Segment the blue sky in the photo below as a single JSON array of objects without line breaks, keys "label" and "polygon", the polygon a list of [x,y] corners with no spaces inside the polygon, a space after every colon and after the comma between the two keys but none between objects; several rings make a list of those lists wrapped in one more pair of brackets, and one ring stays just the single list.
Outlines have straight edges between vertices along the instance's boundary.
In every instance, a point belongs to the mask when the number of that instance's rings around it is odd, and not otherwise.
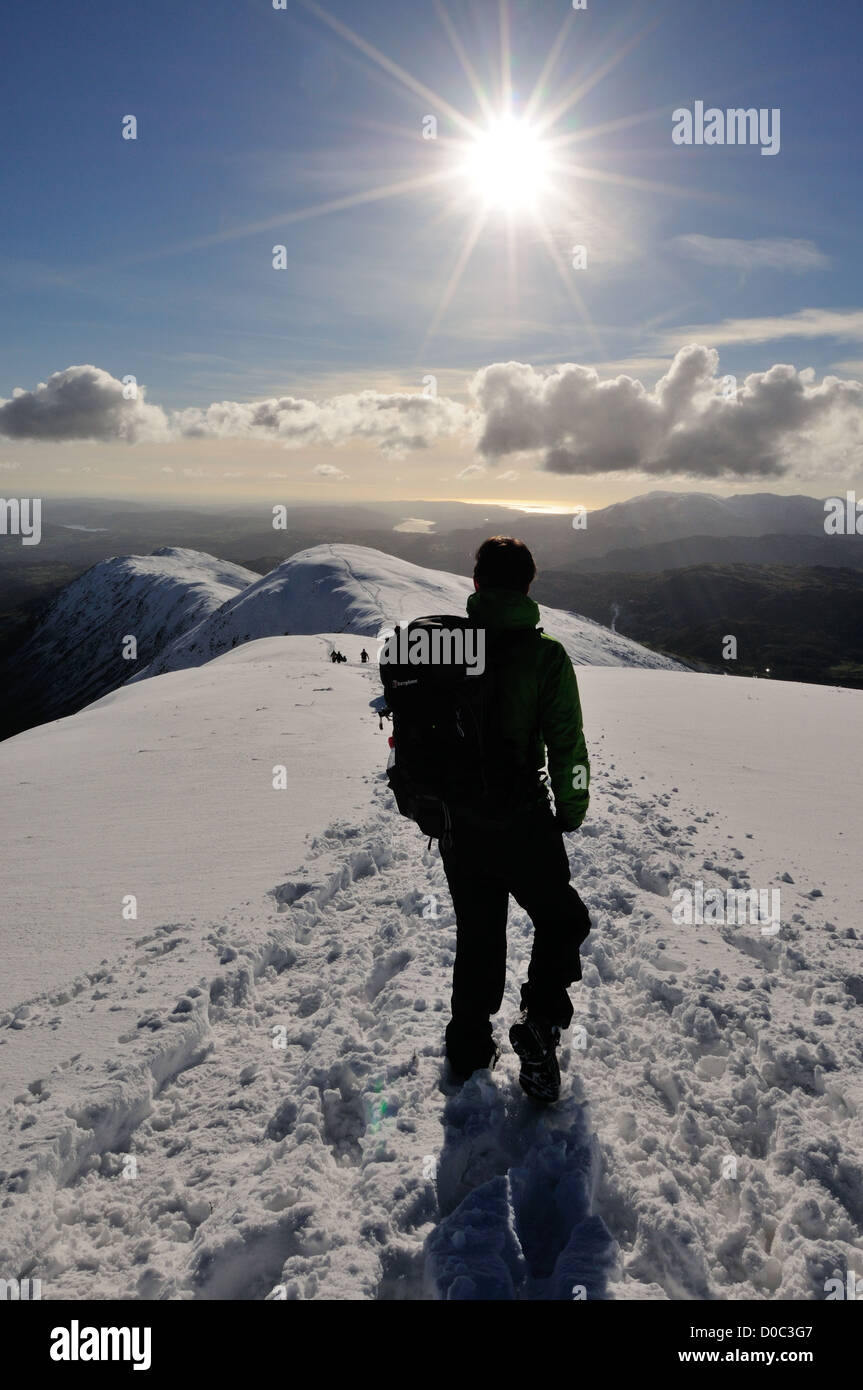
[{"label": "blue sky", "polygon": [[[267,0],[152,1],[123,9],[98,1],[7,9],[2,21],[4,131],[0,399],[78,364],[91,364],[114,380],[132,373],[162,414],[282,396],[316,404],[371,393],[418,393],[430,373],[452,410],[445,420],[380,441],[365,408],[331,406],[300,438],[199,421],[193,430],[105,423],[103,378],[95,443],[84,436],[78,405],[69,431],[34,401],[34,425],[19,412],[0,450],[25,485],[112,490],[175,488],[241,492],[276,471],[303,494],[503,496],[560,499],[576,474],[579,495],[608,500],[656,485],[822,492],[861,475],[859,441],[846,397],[801,416],[800,429],[818,424],[808,463],[785,440],[755,441],[756,463],[675,473],[668,458],[626,471],[581,438],[581,396],[565,426],[538,422],[524,449],[488,451],[490,391],[470,433],[456,428],[474,372],[512,359],[533,366],[533,397],[542,373],[563,362],[596,369],[602,381],[626,372],[651,391],[688,342],[719,351],[715,375],[765,373],[777,363],[863,380],[858,96],[863,10],[849,1],[824,7],[796,0],[719,4],[688,0],[649,4],[510,2],[507,7],[513,114],[522,117],[555,41],[558,58],[530,108],[535,124],[560,111],[544,138],[575,137],[558,151],[532,216],[489,208],[458,166],[471,142],[457,112],[480,129],[487,123],[455,47],[461,46],[492,108],[502,110],[501,9],[496,0],[447,5],[332,0],[324,11],[289,0],[284,12]],[[671,140],[672,111],[700,100],[707,106],[780,109],[782,147],[773,157],[752,146],[677,147]],[[477,238],[458,282],[445,292],[473,224]],[[405,182],[419,185],[399,196],[360,201],[362,194]],[[340,23],[404,72],[404,79],[351,40]],[[137,117],[138,139],[121,139],[122,117]],[[273,270],[273,245],[286,246],[288,269]],[[422,139],[423,117],[437,116],[437,140]],[[586,268],[569,265],[573,245],[586,246]],[[780,469],[758,472],[775,443]]]}]

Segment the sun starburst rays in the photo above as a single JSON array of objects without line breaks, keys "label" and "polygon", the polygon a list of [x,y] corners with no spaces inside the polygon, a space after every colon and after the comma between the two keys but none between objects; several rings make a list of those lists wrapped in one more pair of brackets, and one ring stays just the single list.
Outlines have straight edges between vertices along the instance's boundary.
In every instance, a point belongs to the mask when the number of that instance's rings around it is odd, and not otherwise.
[{"label": "sun starburst rays", "polygon": [[465,114],[323,8],[316,0],[299,0],[302,6],[388,75],[428,103],[431,110],[448,118],[458,134],[434,140],[443,162],[429,177],[381,187],[289,214],[286,220],[295,221],[405,193],[449,185],[449,196],[441,209],[464,216],[465,231],[421,345],[422,353],[439,330],[485,230],[495,225],[505,233],[506,289],[510,305],[518,300],[518,248],[525,229],[541,242],[584,329],[598,347],[598,336],[559,247],[567,234],[572,238],[585,210],[585,190],[591,182],[644,191],[692,197],[691,190],[586,165],[566,157],[572,149],[605,134],[648,121],[657,113],[646,112],[575,130],[554,130],[655,26],[654,22],[624,41],[589,72],[583,70],[561,98],[552,100],[546,91],[562,55],[573,16],[563,21],[528,97],[518,108],[513,89],[509,0],[498,0],[498,71],[490,92],[484,85],[443,0],[435,0],[436,12],[476,102],[477,118]]}]

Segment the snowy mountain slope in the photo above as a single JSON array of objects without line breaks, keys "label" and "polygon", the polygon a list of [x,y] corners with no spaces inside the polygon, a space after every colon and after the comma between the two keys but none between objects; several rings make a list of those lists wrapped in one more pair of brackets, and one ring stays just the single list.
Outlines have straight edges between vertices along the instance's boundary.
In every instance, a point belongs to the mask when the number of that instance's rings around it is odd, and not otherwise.
[{"label": "snowy mountain slope", "polygon": [[[568,842],[574,877],[594,920],[563,1059],[568,1085],[559,1107],[538,1115],[520,1095],[512,1053],[452,1095],[441,1090],[440,1048],[450,986],[455,926],[438,852],[394,812],[381,775],[386,740],[367,704],[378,692],[374,671],[356,664],[361,637],[339,636],[350,664],[332,667],[326,638],[292,637],[253,642],[209,665],[126,686],[73,718],[23,735],[0,747],[1,827],[15,878],[1,946],[29,969],[29,1005],[0,1030],[5,1110],[0,1151],[4,1206],[0,1266],[43,1279],[43,1298],[572,1298],[573,1290],[619,1298],[820,1299],[834,1270],[863,1270],[863,1025],[856,852],[863,826],[863,791],[849,751],[863,739],[863,702],[856,692],[680,673],[588,667],[579,673],[594,774],[590,819]],[[755,925],[675,925],[671,892],[695,884],[781,888],[781,931],[768,937]],[[507,993],[497,1031],[504,1041],[528,959],[530,924],[512,905]],[[121,920],[120,896],[138,892],[138,923]],[[287,765],[288,791],[272,789],[272,767]],[[38,857],[45,892],[28,891]],[[39,966],[15,941],[39,942]]]},{"label": "snowy mountain slope", "polygon": [[[345,544],[323,544],[297,553],[165,647],[151,665],[135,675],[134,680],[203,663],[243,643],[264,637],[289,633],[350,632],[374,639],[386,625],[431,613],[463,613],[473,581],[441,571],[430,570],[370,548]],[[564,643],[574,662],[580,665],[622,665],[664,669],[683,669],[674,663],[588,619],[541,606],[541,625]]]},{"label": "snowy mountain slope", "polygon": [[[166,546],[145,556],[116,557],[96,564],[62,590],[26,643],[15,652],[11,685],[6,694],[10,700],[35,702],[42,721],[70,712],[129,679],[130,671],[151,661],[158,651],[257,579],[254,572],[197,551]],[[123,643],[128,634],[137,639],[137,662],[123,658]]]},{"label": "snowy mountain slope", "polygon": [[[0,981],[0,1009],[8,1007],[15,992],[58,989],[74,976],[96,968],[106,953],[167,922],[194,913],[210,916],[243,895],[248,877],[266,883],[302,844],[308,809],[294,792],[320,783],[314,798],[324,814],[361,813],[366,795],[351,796],[347,783],[372,775],[368,747],[355,753],[356,728],[378,724],[362,699],[350,710],[327,699],[346,667],[333,668],[327,658],[333,642],[324,636],[255,644],[241,664],[231,657],[194,673],[118,689],[69,719],[25,733],[0,745],[2,828],[9,854],[4,865],[3,917],[10,929],[2,935],[4,967]],[[44,913],[33,905],[33,884],[43,880],[50,854],[53,903]],[[281,760],[290,767],[291,789],[281,795],[272,789],[272,767]],[[123,897],[131,892],[139,899],[137,921],[122,917]],[[355,698],[365,694],[366,684],[356,685]]]}]

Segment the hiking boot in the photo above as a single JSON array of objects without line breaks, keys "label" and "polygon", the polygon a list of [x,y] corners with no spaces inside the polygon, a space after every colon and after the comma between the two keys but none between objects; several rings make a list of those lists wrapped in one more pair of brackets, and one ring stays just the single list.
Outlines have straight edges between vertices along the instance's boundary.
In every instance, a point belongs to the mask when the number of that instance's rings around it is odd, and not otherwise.
[{"label": "hiking boot", "polygon": [[519,1057],[521,1065],[519,1080],[522,1088],[529,1097],[542,1104],[551,1104],[559,1099],[561,1075],[556,1052],[560,1039],[560,1028],[523,1012],[521,1019],[511,1027],[509,1036],[513,1049]]},{"label": "hiking boot", "polygon": [[490,1025],[481,1025],[477,1027],[466,1027],[451,1021],[446,1028],[446,1054],[453,1080],[466,1080],[475,1071],[494,1067],[500,1056],[500,1050],[491,1033]]}]

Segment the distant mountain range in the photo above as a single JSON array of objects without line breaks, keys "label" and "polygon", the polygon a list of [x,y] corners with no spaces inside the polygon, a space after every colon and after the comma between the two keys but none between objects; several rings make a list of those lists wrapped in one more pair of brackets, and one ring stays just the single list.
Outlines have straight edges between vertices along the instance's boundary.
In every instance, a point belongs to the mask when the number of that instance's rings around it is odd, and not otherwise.
[{"label": "distant mountain range", "polygon": [[[548,603],[578,610],[660,650],[671,651],[689,662],[739,675],[769,675],[776,679],[835,684],[863,690],[863,573],[849,568],[734,565],[698,565],[656,573],[579,573],[569,570],[545,571],[536,582],[535,594]],[[736,639],[736,655],[730,660],[723,655],[728,635]]]},{"label": "distant mountain range", "polygon": [[697,564],[768,566],[817,566],[863,570],[863,546],[861,537],[799,534],[768,534],[755,536],[726,536],[692,535],[655,543],[609,550],[592,557],[583,552],[569,567],[574,571],[589,573],[615,572],[646,573],[686,568]]},{"label": "distant mountain range", "polygon": [[[39,547],[0,546],[0,581],[21,583],[26,572],[51,564],[87,566],[113,555],[149,552],[167,545],[186,547],[248,565],[252,557],[270,569],[301,549],[328,542],[362,544],[422,565],[469,573],[476,548],[485,536],[498,532],[520,535],[535,551],[540,569],[568,566],[593,569],[671,568],[694,563],[804,563],[863,567],[863,536],[829,537],[824,532],[824,504],[818,498],[761,493],[721,497],[700,493],[656,491],[588,513],[586,529],[573,529],[572,515],[527,512],[505,507],[455,501],[414,500],[368,504],[289,504],[286,530],[274,531],[270,508],[170,508],[90,501],[46,501],[43,508],[43,539]],[[422,522],[431,529],[402,529]]]},{"label": "distant mountain range", "polygon": [[[576,533],[576,541],[564,563],[586,570],[656,571],[705,564],[821,565],[863,568],[863,536],[828,536],[825,532],[823,502],[806,496],[781,496],[773,494],[741,494],[726,499],[704,494],[657,491],[589,514],[586,531]],[[546,557],[546,568],[558,562]]]}]

